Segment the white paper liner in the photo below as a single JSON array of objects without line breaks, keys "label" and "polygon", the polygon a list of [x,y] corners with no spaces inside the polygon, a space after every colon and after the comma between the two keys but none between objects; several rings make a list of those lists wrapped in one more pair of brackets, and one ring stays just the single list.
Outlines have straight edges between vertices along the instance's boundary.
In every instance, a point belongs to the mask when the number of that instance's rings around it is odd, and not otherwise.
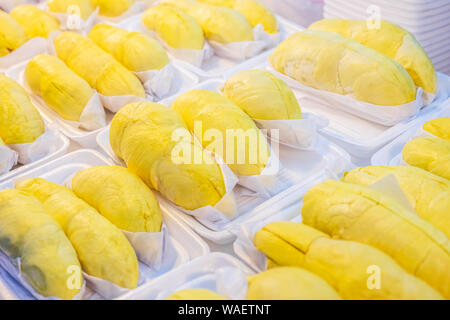
[{"label": "white paper liner", "polygon": [[272,66],[268,66],[268,70],[286,82],[291,87],[299,91],[304,95],[302,99],[308,99],[309,106],[320,105],[325,105],[354,115],[372,122],[378,123],[385,126],[392,126],[404,120],[414,117],[420,110],[424,106],[422,98],[423,92],[422,88],[417,88],[416,100],[402,105],[392,106],[384,106],[371,104],[357,100],[351,97],[323,90],[318,90],[308,86],[304,85],[290,77],[278,72],[274,70]]},{"label": "white paper liner", "polygon": [[[329,121],[325,118],[320,116],[308,113],[303,113],[303,119],[283,120],[267,120],[253,119],[260,129],[266,129],[268,136],[273,142],[277,142],[295,149],[306,150],[311,150],[315,148],[318,142],[319,135],[318,131],[323,128],[328,126]],[[278,141],[270,134],[272,130],[278,130]]]},{"label": "white paper liner", "polygon": [[148,96],[145,98],[140,97],[133,95],[111,96],[105,96],[99,93],[100,98],[104,107],[111,111],[111,112],[116,113],[122,108],[128,104],[130,103],[144,101],[153,101],[152,97]]},{"label": "white paper liner", "polygon": [[219,269],[218,269],[212,274],[203,275],[185,283],[174,290],[172,289],[167,289],[163,290],[157,295],[156,300],[163,300],[175,293],[181,290],[188,289],[207,289],[234,300],[245,300],[248,289],[248,283],[246,274],[240,269],[233,267],[224,267]]},{"label": "white paper liner", "polygon": [[140,72],[135,72],[136,76],[140,79],[143,84],[145,91],[153,97],[159,100],[159,99],[163,98],[168,95],[171,91],[173,87],[173,82],[176,75],[176,71],[171,62],[159,70],[151,70]]},{"label": "white paper liner", "polygon": [[132,4],[129,9],[120,16],[116,17],[108,17],[98,14],[96,18],[96,24],[101,23],[106,23],[104,22],[116,24],[119,23],[124,20],[143,12],[156,0],[139,0]]},{"label": "white paper liner", "polygon": [[13,166],[14,167],[17,163],[18,157],[18,153],[11,149],[6,146],[0,145],[0,175],[9,172]]},{"label": "white paper liner", "polygon": [[59,133],[57,129],[53,126],[48,126],[43,134],[37,138],[34,142],[30,143],[18,144],[14,144],[8,145],[11,149],[15,150],[19,154],[18,162],[25,165],[34,162],[43,158],[48,155],[53,153],[57,151],[57,149],[59,138]]},{"label": "white paper liner", "polygon": [[18,48],[7,55],[0,58],[0,71],[5,71],[11,67],[15,65],[28,60],[39,54],[48,53],[48,40],[40,37],[36,37],[31,39]]},{"label": "white paper liner", "polygon": [[[28,290],[31,295],[35,298],[39,300],[62,300],[58,297],[45,297],[38,293],[28,282],[23,275],[21,271],[21,261],[19,257],[13,260],[9,258],[6,254],[0,251],[0,267],[6,270],[8,274],[27,290]],[[79,293],[72,300],[81,300],[85,291],[86,283],[83,279],[83,283]]]},{"label": "white paper liner", "polygon": [[98,15],[99,7],[85,20],[76,14],[61,13],[51,12],[46,5],[45,11],[49,12],[53,16],[60,22],[60,26],[61,30],[66,31],[78,32],[84,35],[86,35],[94,25]]}]

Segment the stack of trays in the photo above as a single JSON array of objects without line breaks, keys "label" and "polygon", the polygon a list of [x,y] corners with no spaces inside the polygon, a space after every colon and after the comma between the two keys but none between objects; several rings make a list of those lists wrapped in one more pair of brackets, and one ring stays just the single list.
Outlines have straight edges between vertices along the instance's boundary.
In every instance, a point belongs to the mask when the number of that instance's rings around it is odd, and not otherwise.
[{"label": "stack of trays", "polygon": [[324,18],[369,19],[376,18],[378,8],[380,18],[399,25],[412,33],[425,49],[432,61],[437,71],[448,74],[450,74],[450,32],[450,1],[446,0],[398,0],[394,2],[387,0],[325,0],[324,13]]}]

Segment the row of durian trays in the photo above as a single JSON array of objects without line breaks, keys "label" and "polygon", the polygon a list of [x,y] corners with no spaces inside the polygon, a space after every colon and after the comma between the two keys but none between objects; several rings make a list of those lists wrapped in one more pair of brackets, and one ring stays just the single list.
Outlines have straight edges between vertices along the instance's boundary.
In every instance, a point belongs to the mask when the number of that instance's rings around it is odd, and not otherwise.
[{"label": "row of durian trays", "polygon": [[[20,256],[20,243],[7,244],[0,258],[3,296],[19,298],[42,298],[54,295],[64,298],[130,298],[163,299],[182,289],[204,288],[210,291],[182,291],[171,298],[206,298],[219,293],[221,297],[259,299],[284,298],[306,299],[449,298],[448,230],[442,218],[448,211],[448,147],[445,133],[449,126],[446,119],[421,126],[429,120],[448,116],[448,77],[420,79],[428,88],[419,89],[384,83],[377,96],[353,86],[354,96],[350,97],[311,88],[328,89],[315,78],[300,84],[302,68],[296,71],[297,64],[282,66],[290,48],[313,48],[326,50],[329,58],[342,45],[350,47],[364,58],[382,61],[407,84],[408,78],[401,66],[336,34],[309,31],[300,33],[286,41],[276,49],[237,66],[229,76],[196,84],[194,89],[187,87],[157,104],[143,101],[125,105],[114,117],[112,124],[93,135],[103,155],[91,150],[76,151],[0,178],[0,187],[6,213],[25,212],[22,219],[11,219],[10,231],[26,220],[36,224],[36,231],[29,241],[41,254]],[[176,127],[192,127],[189,118],[195,117],[195,112],[208,113],[210,105],[218,105],[217,113],[202,120],[212,128],[228,129],[237,119],[245,129],[268,128],[281,130],[278,139],[270,136],[270,154],[255,165],[214,165],[202,163],[200,169],[191,168],[198,176],[194,179],[162,157],[156,167],[148,157],[157,148],[171,148],[166,132]],[[404,239],[397,239],[380,224],[375,228],[363,217],[360,232],[326,224],[332,205],[343,208],[350,205],[334,194],[343,193],[356,203],[363,201],[382,219],[406,229]],[[335,181],[354,166],[347,152],[329,141],[333,138],[352,154],[354,162],[359,154],[366,161],[375,152],[388,154],[391,150],[378,149],[408,129],[409,136],[403,142],[409,144],[403,155],[395,154],[398,165],[407,163],[421,167],[426,171],[405,166],[397,172],[386,169],[374,173],[361,169],[345,176],[344,181],[371,186],[363,187]],[[390,277],[403,280],[410,286],[389,284],[379,292],[367,287],[367,266],[379,266]],[[213,253],[199,235],[217,244],[234,243],[235,253],[245,264],[228,255]],[[28,62],[8,70],[7,75],[26,88]],[[435,188],[424,201],[417,192],[404,187],[417,185],[404,179],[405,175]],[[355,134],[375,134],[379,144],[371,143],[354,148],[347,146]],[[45,253],[50,252],[53,240],[66,251],[66,260],[50,264]],[[418,198],[425,203],[442,203],[442,207],[409,208],[403,193],[409,198]],[[73,271],[71,288],[66,286],[64,267],[69,265],[83,270],[82,276]],[[81,41],[81,36],[62,34],[50,39],[63,43]],[[426,253],[425,247],[436,252],[419,272],[414,272]],[[53,239],[44,247],[40,246],[40,232],[52,230]],[[355,254],[346,260],[326,260],[330,252],[345,255],[348,250]],[[259,175],[270,163],[281,163],[280,169],[272,174]],[[392,248],[403,248],[416,260],[410,261]],[[342,219],[365,208],[355,205],[351,213],[341,210]],[[330,208],[323,207],[323,217],[313,217],[329,197]],[[5,83],[22,95],[20,86],[6,78]],[[32,98],[42,114],[47,102]],[[116,245],[98,255],[98,247],[109,248],[106,238]],[[383,177],[374,185],[363,175]],[[46,275],[60,276],[57,281],[46,283]],[[387,241],[374,242],[370,230]],[[260,272],[275,265],[292,267]],[[349,269],[356,264],[360,267],[353,278]],[[303,205],[303,197],[308,190],[310,205]],[[266,288],[266,279],[276,279],[272,288]],[[146,120],[144,126],[133,126],[136,119]],[[410,140],[413,136],[433,134],[438,137],[426,137]],[[352,290],[343,286],[350,278],[353,282]],[[321,251],[306,252],[301,244]],[[213,190],[204,184],[203,179],[215,184]],[[306,283],[314,283],[314,290],[305,290]],[[288,221],[279,225],[266,225],[277,220]],[[328,27],[326,21],[315,26],[320,29]],[[395,106],[382,106],[392,98]],[[291,282],[297,284],[290,290],[285,290]],[[301,210],[305,225],[299,224]],[[178,70],[188,72],[181,63]],[[259,142],[264,144],[266,138],[259,136]],[[429,70],[426,64],[417,71]],[[62,126],[56,121],[56,133]],[[228,279],[237,279],[230,287]],[[324,225],[315,224],[314,220],[323,221]],[[74,51],[65,47],[66,55]],[[328,236],[345,240],[329,240]],[[55,113],[49,119],[59,119]],[[194,143],[191,148],[203,148]],[[423,109],[422,99],[428,101]],[[137,20],[131,17],[126,24]],[[411,215],[415,210],[420,218]],[[144,204],[136,209],[136,202]],[[70,217],[70,224],[62,220]],[[152,192],[148,186],[161,192]]]}]

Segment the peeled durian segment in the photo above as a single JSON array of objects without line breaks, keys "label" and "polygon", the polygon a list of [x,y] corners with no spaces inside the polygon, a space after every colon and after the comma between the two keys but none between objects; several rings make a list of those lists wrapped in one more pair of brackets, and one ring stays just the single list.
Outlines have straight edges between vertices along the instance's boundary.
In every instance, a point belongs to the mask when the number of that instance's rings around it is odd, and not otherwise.
[{"label": "peeled durian segment", "polygon": [[448,238],[450,238],[450,181],[418,168],[409,166],[397,166],[393,167],[375,166],[368,166],[370,167],[359,168],[346,173],[342,181],[356,184],[364,186],[368,186],[389,175],[394,175],[410,203],[420,217],[426,220],[445,233]]},{"label": "peeled durian segment", "polygon": [[431,120],[427,122],[423,125],[423,129],[428,132],[435,136],[445,140],[450,141],[450,117],[446,117],[444,118],[440,118]]},{"label": "peeled durian segment", "polygon": [[202,28],[195,18],[194,18],[178,8],[166,5],[158,5],[148,9],[142,16],[142,23],[150,30],[156,32],[159,37],[170,47],[178,49],[189,49],[200,50],[204,47],[205,41]]},{"label": "peeled durian segment", "polygon": [[117,27],[106,24],[100,24],[93,27],[89,34],[89,38],[95,42],[100,47],[107,52],[114,56],[117,61],[118,61],[129,70],[135,72],[141,72],[151,70],[159,70],[169,63],[169,58],[163,47],[155,40],[141,33],[128,31]]},{"label": "peeled durian segment", "polygon": [[108,96],[133,95],[144,98],[145,96],[145,91],[140,81],[136,76],[117,61],[115,60],[113,56],[104,51],[91,40],[73,32],[63,32],[55,39],[54,44],[56,52],[59,58],[65,62],[68,67],[88,82],[90,86],[98,91],[101,95]]},{"label": "peeled durian segment", "polygon": [[408,103],[416,100],[416,88],[412,79],[402,66],[388,57],[339,34],[316,30],[308,30],[293,34],[278,46],[270,57],[270,61],[275,70],[292,78],[310,87],[352,97],[358,100],[377,105],[394,106]]},{"label": "peeled durian segment", "polygon": [[448,299],[450,294],[450,244],[446,236],[430,224],[405,208],[388,196],[369,188],[337,181],[329,180],[310,189],[304,197],[302,215],[304,223],[321,231],[336,239],[351,240],[368,244],[386,253],[399,263],[406,271],[422,279]]},{"label": "peeled durian segment", "polygon": [[0,57],[7,55],[21,46],[28,41],[28,38],[23,27],[16,22],[11,16],[4,11],[0,10]]},{"label": "peeled durian segment", "polygon": [[23,181],[16,185],[17,189],[34,196],[42,203],[45,209],[59,224],[71,242],[77,253],[82,267],[89,275],[109,281],[122,287],[132,289],[137,287],[139,274],[137,257],[132,247],[123,233],[94,209],[82,200],[76,197],[74,193],[66,187],[58,185],[41,178],[36,178]]},{"label": "peeled durian segment", "polygon": [[116,17],[120,16],[124,13],[133,5],[136,0],[113,0],[115,1],[107,0],[91,0],[91,1],[94,6],[95,7],[99,7],[100,9],[99,13],[103,16],[110,17]]},{"label": "peeled durian segment", "polygon": [[[124,160],[130,170],[141,178],[151,188],[158,191],[168,199],[179,206],[189,210],[193,210],[209,205],[214,206],[226,193],[222,172],[212,156],[203,150],[194,141],[181,117],[174,111],[162,105],[149,102],[140,102],[127,105],[116,114],[111,123],[110,136],[110,142],[115,154]],[[194,159],[194,154],[201,155],[202,159]],[[180,134],[181,139],[177,139],[177,134]],[[180,155],[181,159],[176,158]]]},{"label": "peeled durian segment", "polygon": [[85,107],[94,94],[94,90],[90,87],[88,83],[65,65],[60,59],[54,56],[45,54],[41,54],[33,58],[27,65],[25,72],[25,76],[28,84],[32,91],[43,99],[47,105],[60,115],[63,119],[73,121],[79,121],[82,113]]},{"label": "peeled durian segment", "polygon": [[324,280],[316,275],[306,270],[295,267],[278,267],[249,277],[248,280],[247,300],[340,300],[338,293]]},{"label": "peeled durian segment", "polygon": [[241,13],[229,8],[211,5],[204,3],[200,3],[196,1],[191,1],[165,0],[160,3],[172,5],[179,8],[195,18],[202,27],[205,37],[209,40],[215,41],[219,43],[225,43],[248,41],[254,41],[252,27],[245,17]]},{"label": "peeled durian segment", "polygon": [[285,82],[268,72],[260,70],[246,70],[237,73],[227,80],[222,90],[224,96],[238,106],[252,118],[262,120],[279,120],[302,119],[302,113],[298,102],[293,92]]},{"label": "peeled durian segment", "polygon": [[164,300],[230,300],[230,299],[224,296],[218,294],[210,290],[204,289],[185,289],[177,292],[171,295]]},{"label": "peeled durian segment", "polygon": [[21,5],[14,8],[10,13],[11,17],[15,20],[25,29],[26,35],[30,38],[39,37],[48,38],[48,37],[52,31],[60,30],[60,22],[54,17],[50,14],[34,5]]},{"label": "peeled durian segment", "polygon": [[[264,136],[250,117],[246,114],[237,106],[217,92],[206,90],[191,90],[179,96],[173,103],[172,107],[183,119],[189,128],[198,138],[202,140],[203,147],[215,153],[223,159],[235,174],[244,176],[253,175],[259,175],[267,166],[270,153],[266,138]],[[216,143],[221,140],[224,143]],[[207,137],[210,135],[214,138]]]},{"label": "peeled durian segment", "polygon": [[56,13],[69,14],[73,14],[78,11],[80,15],[83,20],[87,20],[89,17],[95,10],[91,0],[49,0],[47,3],[48,11]]},{"label": "peeled durian segment", "polygon": [[444,178],[450,180],[450,141],[438,138],[430,137],[419,137],[421,138],[416,138],[408,142],[404,147],[402,151],[402,156],[404,161],[411,166],[418,167]]},{"label": "peeled durian segment", "polygon": [[44,133],[45,129],[44,123],[39,113],[32,103],[28,95],[22,87],[13,80],[0,73],[0,135],[6,144],[21,144],[34,142],[36,139]]},{"label": "peeled durian segment", "polygon": [[0,194],[0,249],[12,259],[20,258],[21,264],[21,271],[28,283],[41,295],[47,297],[56,297],[69,300],[75,297],[80,291],[83,282],[81,268],[77,255],[72,245],[57,222],[47,213],[41,203],[36,199],[16,190],[2,190]]},{"label": "peeled durian segment", "polygon": [[326,19],[315,22],[308,29],[339,33],[344,36],[352,39],[393,59],[403,66],[412,78],[416,85],[423,88],[425,92],[436,93],[437,87],[437,78],[435,70],[432,63],[427,54],[420,44],[411,33],[397,25],[383,20],[380,21],[380,27],[370,28],[366,20]]},{"label": "peeled durian segment", "polygon": [[[381,251],[371,246],[353,241],[338,240],[330,239],[326,234],[300,223],[289,222],[287,221],[270,223],[255,233],[254,240],[256,248],[264,253],[271,261],[280,266],[295,266],[304,268],[316,274],[328,282],[338,293],[344,299],[442,299],[442,296],[423,281],[406,272],[390,257]],[[369,287],[368,280],[371,273],[379,270],[378,279],[376,274]]]},{"label": "peeled durian segment", "polygon": [[72,178],[72,189],[76,195],[98,210],[98,212],[120,229],[132,232],[160,232],[162,224],[162,217],[159,205],[153,193],[140,179],[128,169],[120,166],[99,166],[90,168],[79,172]]}]

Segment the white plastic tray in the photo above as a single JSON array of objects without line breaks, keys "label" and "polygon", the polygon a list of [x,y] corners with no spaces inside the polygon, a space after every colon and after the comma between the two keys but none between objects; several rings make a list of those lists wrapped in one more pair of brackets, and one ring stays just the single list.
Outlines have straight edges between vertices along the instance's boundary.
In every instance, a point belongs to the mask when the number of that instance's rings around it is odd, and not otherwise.
[{"label": "white plastic tray", "polygon": [[[58,114],[45,104],[43,100],[36,97],[23,83],[24,79],[23,74],[28,62],[24,62],[8,70],[7,75],[18,83],[27,90],[34,104],[48,123],[54,123],[64,135],[86,148],[97,148],[96,137],[101,130],[101,129],[90,131],[77,128],[62,119]],[[173,95],[186,90],[194,86],[199,82],[199,78],[191,72],[186,70],[176,62],[173,62],[177,76],[175,79],[174,86],[169,96]],[[105,109],[106,119],[107,124],[109,124],[115,114]]]},{"label": "white plastic tray", "polygon": [[[63,184],[65,180],[71,176],[76,172],[93,166],[106,165],[113,165],[114,163],[97,152],[92,150],[78,150],[34,169],[26,171],[12,179],[0,183],[0,190],[8,188],[13,188],[15,179],[41,177],[58,184]],[[146,283],[150,283],[155,279],[167,272],[187,263],[191,260],[209,253],[209,248],[205,242],[193,232],[184,224],[178,220],[174,219],[172,215],[168,214],[164,205],[160,205],[163,215],[163,219],[169,231],[170,238],[177,253],[176,257],[169,269],[164,269],[157,271],[152,270],[141,263],[139,265],[140,271],[146,279]],[[0,297],[5,296],[14,295],[19,285],[11,285],[16,282],[0,273],[0,288],[5,287],[11,290],[0,291]],[[102,299],[102,297],[88,288],[84,298],[88,299]]]},{"label": "white plastic tray", "polygon": [[196,259],[185,265],[162,276],[158,279],[150,283],[143,285],[139,288],[117,299],[118,300],[154,300],[162,290],[174,293],[187,283],[191,283],[190,288],[201,288],[215,291],[216,287],[215,275],[215,271],[221,268],[236,268],[241,270],[247,275],[251,275],[255,273],[243,263],[229,255],[222,253],[212,253]]}]

